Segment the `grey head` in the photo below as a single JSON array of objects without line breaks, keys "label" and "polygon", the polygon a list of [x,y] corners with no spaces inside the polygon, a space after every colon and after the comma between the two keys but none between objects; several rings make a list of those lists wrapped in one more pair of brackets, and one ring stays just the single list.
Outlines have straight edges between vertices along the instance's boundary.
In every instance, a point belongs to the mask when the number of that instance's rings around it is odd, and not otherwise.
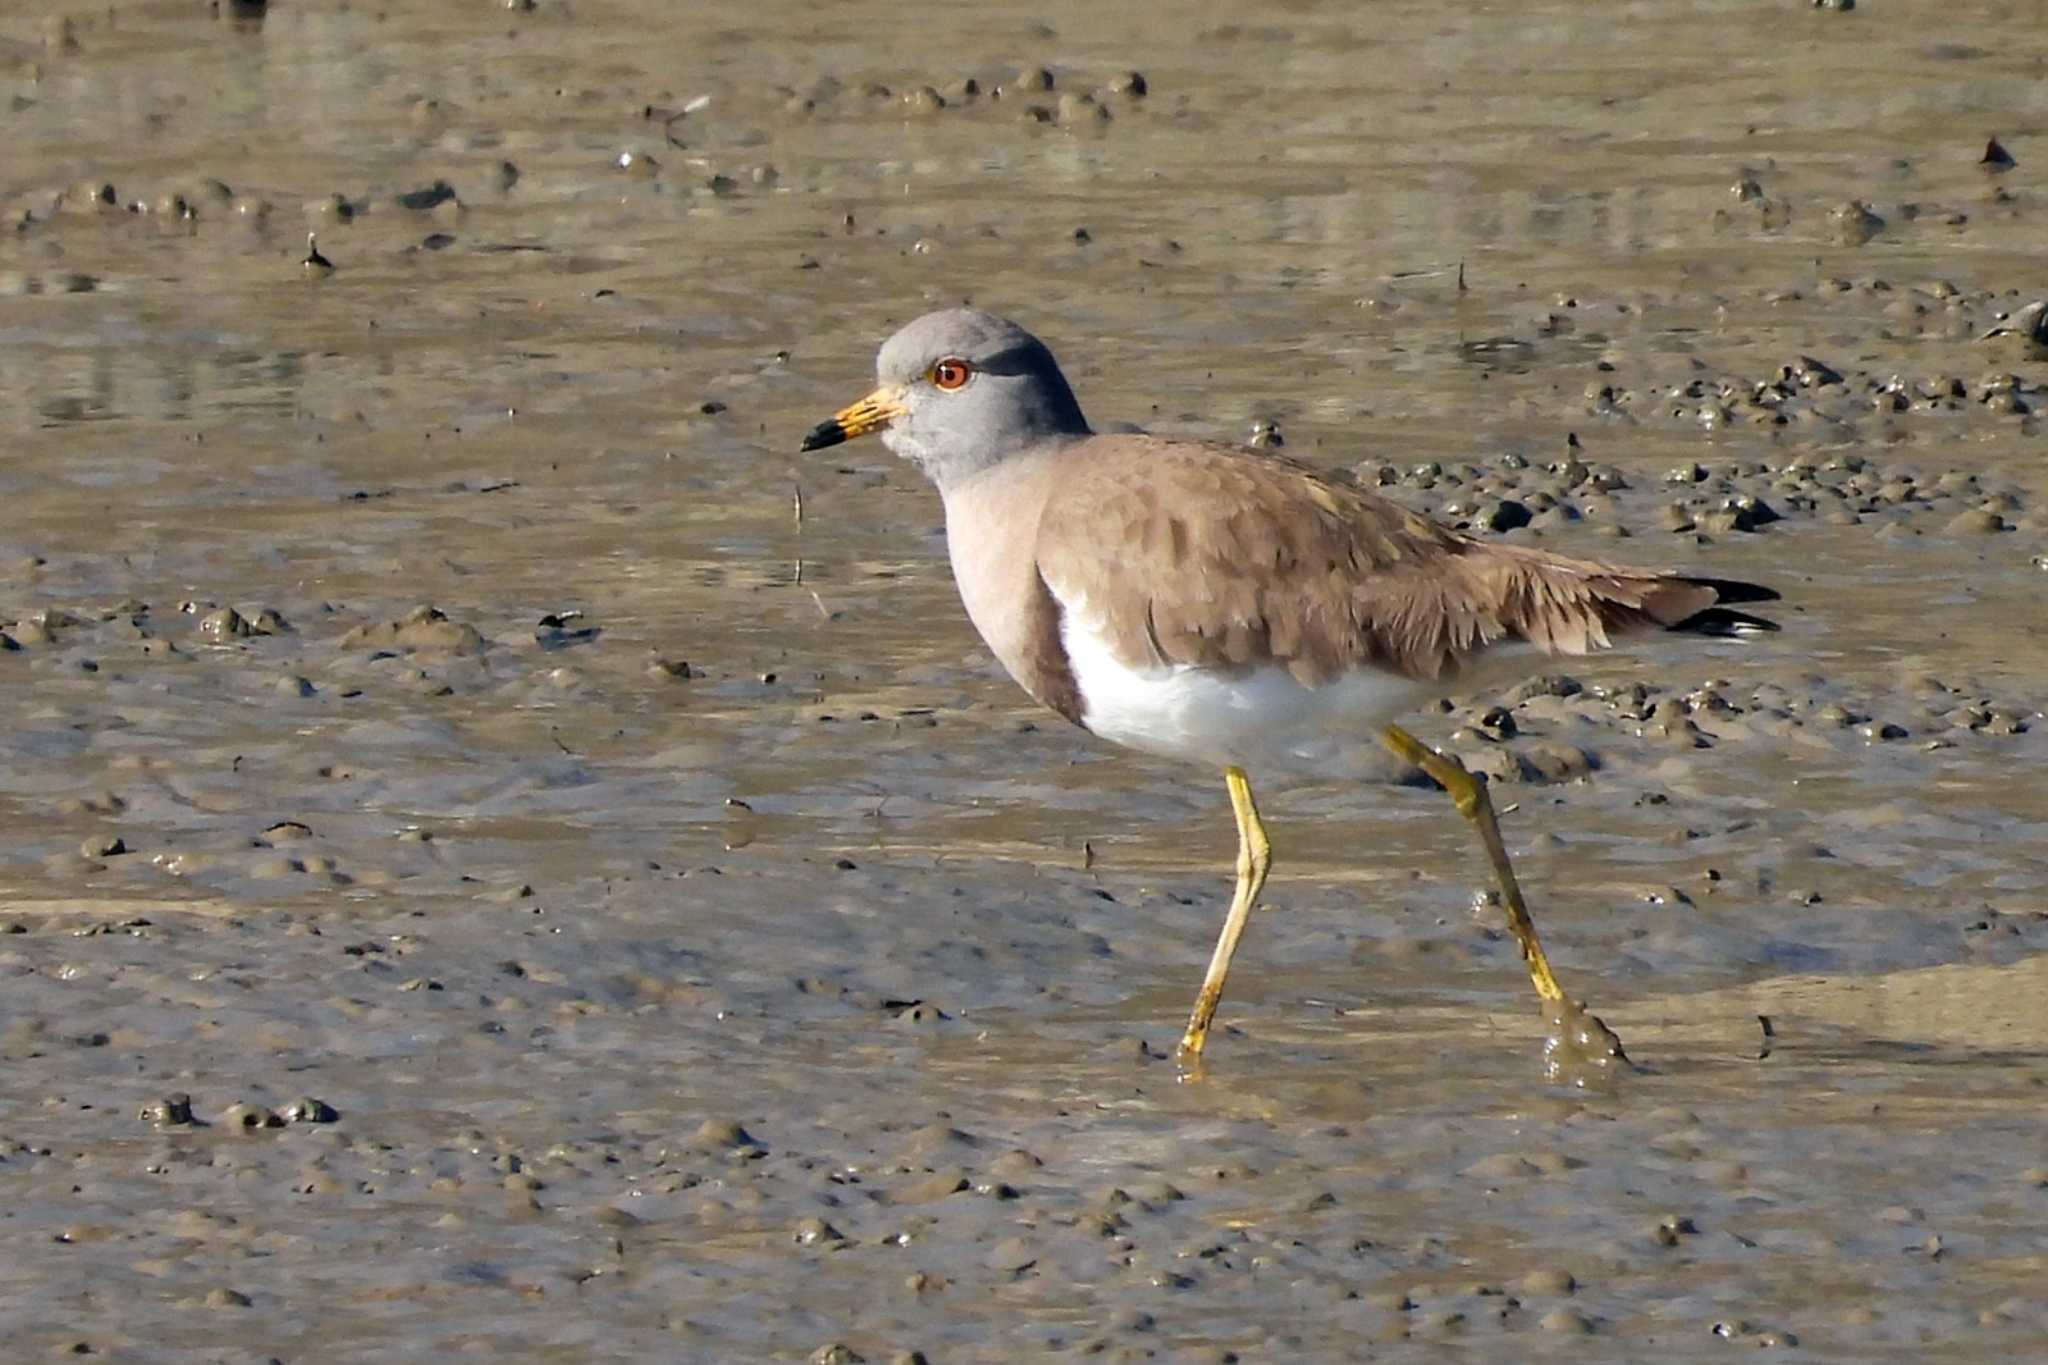
[{"label": "grey head", "polygon": [[1001,462],[1045,446],[1091,434],[1086,419],[1049,349],[1028,331],[1004,318],[969,307],[929,313],[906,325],[884,343],[877,358],[877,390],[810,432],[804,450],[823,448],[877,429],[893,453],[915,462],[941,489]]}]

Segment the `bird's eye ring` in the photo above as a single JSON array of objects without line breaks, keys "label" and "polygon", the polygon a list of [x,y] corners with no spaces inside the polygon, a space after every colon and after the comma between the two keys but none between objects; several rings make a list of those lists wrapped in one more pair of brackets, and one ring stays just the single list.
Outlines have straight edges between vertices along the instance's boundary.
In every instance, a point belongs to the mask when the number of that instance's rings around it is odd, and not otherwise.
[{"label": "bird's eye ring", "polygon": [[974,373],[973,365],[961,358],[946,358],[933,364],[927,376],[933,385],[943,391],[954,391],[964,387]]}]

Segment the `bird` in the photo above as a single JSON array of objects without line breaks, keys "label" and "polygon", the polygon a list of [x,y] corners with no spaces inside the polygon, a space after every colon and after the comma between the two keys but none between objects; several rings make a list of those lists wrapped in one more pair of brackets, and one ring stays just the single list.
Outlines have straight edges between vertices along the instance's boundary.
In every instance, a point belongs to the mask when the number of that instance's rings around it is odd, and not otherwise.
[{"label": "bird", "polygon": [[1536,993],[1559,1029],[1576,1029],[1600,1066],[1625,1055],[1615,1034],[1565,993],[1543,949],[1508,856],[1484,778],[1408,733],[1396,719],[1431,699],[1533,672],[1543,655],[1579,655],[1659,632],[1741,638],[1778,627],[1731,605],[1778,600],[1773,588],[1724,578],[1618,566],[1470,536],[1316,465],[1267,449],[1138,432],[1096,433],[1047,345],[1016,322],[970,306],[935,310],[906,324],[879,347],[874,390],[808,431],[800,451],[821,450],[873,433],[930,479],[943,503],[950,568],[968,617],[1008,673],[1035,701],[1113,745],[1221,770],[1239,836],[1233,895],[1177,1052],[1183,1067],[1200,1067],[1233,958],[1271,869],[1271,846],[1251,781],[1330,773],[1343,754],[1375,741],[1440,784],[1475,830]]}]

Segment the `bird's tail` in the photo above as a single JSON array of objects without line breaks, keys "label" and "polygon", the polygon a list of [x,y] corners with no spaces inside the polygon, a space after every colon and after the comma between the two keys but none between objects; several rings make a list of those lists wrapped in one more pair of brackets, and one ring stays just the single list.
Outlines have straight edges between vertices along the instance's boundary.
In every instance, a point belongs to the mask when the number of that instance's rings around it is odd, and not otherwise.
[{"label": "bird's tail", "polygon": [[1496,621],[1505,634],[1525,640],[1550,653],[1581,654],[1608,646],[1623,637],[1657,630],[1723,637],[1744,637],[1779,629],[1772,620],[1731,609],[1729,604],[1775,601],[1780,595],[1770,587],[1746,582],[1673,573],[1647,572],[1512,547],[1487,545],[1485,555],[1467,563],[1467,573],[1478,579],[1472,586],[1492,599]]}]

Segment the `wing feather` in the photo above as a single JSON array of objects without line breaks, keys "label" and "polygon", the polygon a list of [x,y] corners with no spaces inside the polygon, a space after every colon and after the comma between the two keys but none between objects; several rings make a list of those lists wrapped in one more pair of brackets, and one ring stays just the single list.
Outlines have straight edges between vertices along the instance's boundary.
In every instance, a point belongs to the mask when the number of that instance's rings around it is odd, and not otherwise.
[{"label": "wing feather", "polygon": [[1424,680],[1453,676],[1466,658],[1499,640],[1522,639],[1550,653],[1582,654],[1635,631],[1679,627],[1722,600],[1767,600],[1776,594],[1757,586],[1635,570],[1474,539],[1328,472],[1263,450],[1120,434],[1085,441],[1040,521],[1036,546],[1040,571],[1055,599],[1087,613],[1090,625],[1130,667],[1172,664],[1236,670],[1276,663],[1312,687],[1365,664]]}]

